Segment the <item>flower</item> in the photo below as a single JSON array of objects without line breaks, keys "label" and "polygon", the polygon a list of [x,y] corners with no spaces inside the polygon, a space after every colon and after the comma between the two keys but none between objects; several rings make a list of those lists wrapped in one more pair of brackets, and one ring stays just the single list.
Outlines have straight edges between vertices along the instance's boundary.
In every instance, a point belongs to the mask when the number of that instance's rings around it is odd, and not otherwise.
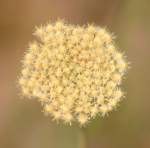
[{"label": "flower", "polygon": [[120,87],[121,81],[127,69],[127,63],[123,55],[115,46],[113,35],[109,33],[106,29],[93,25],[79,26],[71,25],[59,20],[54,23],[48,23],[47,25],[36,28],[34,35],[37,37],[37,40],[30,44],[23,60],[23,67],[19,82],[23,96],[26,96],[30,98],[37,98],[41,103],[44,109],[44,112],[52,116],[54,120],[61,120],[70,124],[74,121],[78,122],[82,125],[86,124],[91,119],[97,115],[101,115],[103,116],[115,108],[118,104],[124,95]]}]

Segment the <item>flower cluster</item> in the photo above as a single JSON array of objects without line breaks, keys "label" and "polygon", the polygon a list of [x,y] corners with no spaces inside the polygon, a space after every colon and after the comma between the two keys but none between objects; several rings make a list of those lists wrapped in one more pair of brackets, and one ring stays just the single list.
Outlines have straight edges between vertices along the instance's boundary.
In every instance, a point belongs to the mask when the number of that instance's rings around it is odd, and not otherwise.
[{"label": "flower cluster", "polygon": [[78,26],[71,25],[61,21],[57,21],[54,23],[48,23],[47,25],[36,28],[34,35],[37,37],[37,40],[30,44],[28,51],[27,51],[23,60],[23,66],[22,73],[19,80],[19,83],[21,87],[22,94],[30,98],[37,98],[43,106],[45,113],[51,115],[56,120],[61,120],[67,123],[72,123],[72,121],[76,121],[83,125],[99,114],[103,116],[115,108],[123,96],[123,92],[120,88],[122,78],[127,68],[127,64],[122,53],[117,50],[114,44],[113,37],[106,29],[94,25]]}]

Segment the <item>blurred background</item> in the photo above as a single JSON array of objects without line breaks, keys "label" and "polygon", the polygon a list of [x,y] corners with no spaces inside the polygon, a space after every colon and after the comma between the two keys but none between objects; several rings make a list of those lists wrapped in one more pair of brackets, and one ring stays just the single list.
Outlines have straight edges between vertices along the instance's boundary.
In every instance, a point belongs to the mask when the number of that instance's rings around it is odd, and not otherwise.
[{"label": "blurred background", "polygon": [[55,20],[58,18],[62,18],[66,20],[70,23],[79,24],[90,23],[94,23],[98,25],[105,26],[117,36],[116,41],[121,50],[125,51],[129,61],[131,62],[131,68],[128,73],[123,85],[124,90],[126,93],[126,98],[121,103],[117,110],[111,113],[108,117],[103,118],[98,118],[88,124],[85,130],[87,143],[87,148],[150,148],[150,1],[148,0],[0,0],[0,148],[77,148],[79,133],[79,129],[77,125],[73,125],[72,127],[61,124],[57,124],[48,117],[43,116],[40,104],[34,100],[22,100],[16,87],[16,83],[21,67],[21,60],[28,45],[28,43],[34,39],[32,35],[35,25],[45,24],[49,20]]}]

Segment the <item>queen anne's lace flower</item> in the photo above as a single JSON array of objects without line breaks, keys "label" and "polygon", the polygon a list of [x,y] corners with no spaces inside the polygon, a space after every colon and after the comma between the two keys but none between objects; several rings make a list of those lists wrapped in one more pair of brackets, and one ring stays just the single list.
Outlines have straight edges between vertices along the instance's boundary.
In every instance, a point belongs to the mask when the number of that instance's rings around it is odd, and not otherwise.
[{"label": "queen anne's lace flower", "polygon": [[50,23],[44,26],[37,28],[34,34],[38,39],[38,40],[30,44],[29,50],[26,53],[23,62],[23,70],[19,82],[23,95],[32,98],[37,98],[42,103],[45,113],[49,114],[56,120],[62,120],[69,123],[76,121],[82,125],[99,114],[103,116],[116,107],[118,103],[123,96],[123,93],[120,88],[122,77],[126,71],[127,65],[122,53],[117,50],[114,44],[112,35],[104,29],[94,25],[80,26],[75,26],[67,24],[62,21],[58,21],[55,23]]}]

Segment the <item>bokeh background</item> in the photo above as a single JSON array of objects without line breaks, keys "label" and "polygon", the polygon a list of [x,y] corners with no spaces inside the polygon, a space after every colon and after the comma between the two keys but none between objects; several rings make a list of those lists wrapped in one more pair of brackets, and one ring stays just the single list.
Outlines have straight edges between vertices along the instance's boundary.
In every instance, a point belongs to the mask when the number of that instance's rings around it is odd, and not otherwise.
[{"label": "bokeh background", "polygon": [[69,22],[75,24],[94,23],[98,25],[105,26],[117,36],[116,41],[121,50],[125,52],[131,64],[131,68],[128,73],[123,85],[124,90],[126,93],[126,98],[120,105],[118,109],[103,119],[98,118],[88,124],[85,130],[87,143],[87,148],[150,148],[150,1],[148,0],[0,0],[0,148],[77,148],[78,145],[79,129],[77,125],[73,125],[72,127],[61,124],[57,124],[48,117],[43,116],[40,104],[34,100],[22,100],[16,87],[16,83],[21,67],[21,60],[27,47],[29,42],[33,40],[33,36],[32,35],[35,25],[45,24],[49,20],[56,20],[57,18],[61,18],[65,19]]}]

